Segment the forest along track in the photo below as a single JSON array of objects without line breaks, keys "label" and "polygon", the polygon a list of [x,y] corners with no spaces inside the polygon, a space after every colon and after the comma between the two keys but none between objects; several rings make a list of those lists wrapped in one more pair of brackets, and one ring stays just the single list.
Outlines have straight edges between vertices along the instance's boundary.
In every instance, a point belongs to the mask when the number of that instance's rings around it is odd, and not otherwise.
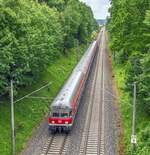
[{"label": "forest along track", "polygon": [[103,94],[104,86],[104,81],[103,76],[104,78],[103,67],[103,52],[104,44],[103,46],[104,40],[104,31],[103,29],[101,41],[100,48],[98,52],[98,57],[95,71],[93,81],[94,81],[91,87],[91,91],[89,99],[89,103],[87,115],[84,128],[82,135],[81,145],[80,146],[80,150],[79,154],[81,155],[85,155],[89,154],[89,155],[93,154],[97,155],[99,154],[104,155],[104,101],[104,92]]}]

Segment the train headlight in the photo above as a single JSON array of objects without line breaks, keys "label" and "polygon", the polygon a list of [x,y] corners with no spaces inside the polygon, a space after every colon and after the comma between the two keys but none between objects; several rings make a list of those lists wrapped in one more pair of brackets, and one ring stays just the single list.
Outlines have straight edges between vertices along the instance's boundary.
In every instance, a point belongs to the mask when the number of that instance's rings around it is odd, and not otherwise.
[{"label": "train headlight", "polygon": [[62,120],[58,120],[58,123],[62,123]]},{"label": "train headlight", "polygon": [[65,124],[69,124],[69,122],[67,121],[65,121]]},{"label": "train headlight", "polygon": [[54,121],[50,122],[53,124],[56,122]]}]

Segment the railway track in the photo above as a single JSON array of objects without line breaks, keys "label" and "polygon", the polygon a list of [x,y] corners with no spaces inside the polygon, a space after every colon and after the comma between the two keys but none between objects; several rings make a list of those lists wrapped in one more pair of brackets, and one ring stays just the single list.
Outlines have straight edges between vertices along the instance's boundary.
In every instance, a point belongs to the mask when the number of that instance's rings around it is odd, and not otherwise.
[{"label": "railway track", "polygon": [[[101,46],[99,51],[98,56],[95,72],[93,80],[93,83],[91,88],[91,92],[89,100],[89,105],[87,114],[87,118],[85,124],[84,130],[82,136],[82,138],[79,155],[85,155],[90,154],[88,155],[94,154],[96,155],[101,154],[103,155],[104,153],[104,116],[103,112],[104,104],[103,106],[104,97],[104,93],[103,92],[104,88],[103,69],[103,58],[102,60],[103,55],[102,51],[103,46]],[[103,36],[102,39],[104,39]]]},{"label": "railway track", "polygon": [[53,134],[55,135],[50,135],[49,140],[48,138],[47,142],[44,147],[42,151],[41,155],[65,155],[69,144],[70,142],[70,136],[67,134]]},{"label": "railway track", "polygon": [[99,37],[100,47],[99,52],[96,53],[85,87],[81,99],[75,121],[73,127],[71,131],[68,135],[58,133],[60,134],[49,135],[47,131],[47,120],[44,121],[38,130],[38,132],[33,138],[31,142],[27,144],[27,149],[22,152],[21,155],[45,155],[49,154],[53,155],[57,154],[68,155],[83,155],[87,154],[94,155],[116,155],[118,150],[116,145],[118,141],[118,134],[119,136],[118,130],[116,114],[116,108],[114,105],[114,93],[112,89],[113,84],[112,83],[112,77],[110,64],[109,59],[107,43],[105,38],[104,33],[100,32]]},{"label": "railway track", "polygon": [[[97,55],[96,65],[95,69],[94,76],[92,79],[92,84],[90,88],[90,93],[88,97],[89,99],[87,114],[83,131],[81,135],[81,138],[79,152],[71,152],[74,154],[86,155],[87,154],[91,155],[92,154],[99,155],[97,154],[103,155],[104,149],[103,144],[103,135],[102,137],[103,131],[102,127],[103,125],[103,119],[102,115],[103,111],[102,112],[103,106],[103,92],[102,90],[104,86],[103,83],[103,63],[102,59],[103,55],[101,46]],[[69,152],[67,152],[72,140],[71,138],[72,138],[70,134],[66,135],[67,134],[53,134],[55,135],[50,135],[50,136],[47,141],[43,148],[41,155],[64,155],[68,153]],[[101,43],[103,38],[103,34],[101,34]]]}]

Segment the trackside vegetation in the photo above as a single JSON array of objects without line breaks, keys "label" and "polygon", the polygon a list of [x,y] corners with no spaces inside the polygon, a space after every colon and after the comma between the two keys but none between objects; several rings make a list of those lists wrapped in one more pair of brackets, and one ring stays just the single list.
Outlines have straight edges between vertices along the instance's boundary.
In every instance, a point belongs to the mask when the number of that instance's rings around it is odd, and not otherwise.
[{"label": "trackside vegetation", "polygon": [[135,153],[137,155],[149,155],[150,151],[150,90],[150,0],[129,0],[131,1],[123,0],[112,0],[112,5],[110,9],[111,16],[108,20],[108,24],[107,26],[109,33],[110,46],[114,60],[114,68],[116,76],[118,83],[118,87],[120,88],[121,102],[121,106],[123,117],[125,134],[125,138],[126,154],[128,155],[132,154],[131,141],[130,143],[131,133],[132,107],[133,93],[132,95],[133,89],[133,82],[137,82],[137,102],[136,125],[137,143],[137,147]]},{"label": "trackside vegetation", "polygon": [[[48,98],[45,100],[41,99],[37,99],[27,98],[15,104],[15,121],[16,143],[16,148],[17,152],[20,152],[22,148],[24,148],[28,139],[31,137],[34,130],[39,124],[39,123],[43,118],[43,117],[48,111],[49,105],[54,98],[57,94],[67,78],[68,78],[70,74],[77,62],[76,48],[75,48],[70,51],[67,56],[62,56],[57,60],[42,73],[40,79],[36,81],[36,83],[21,90],[19,94],[16,98],[19,98],[31,92],[48,83],[48,82],[52,82],[52,84],[48,87],[44,89],[33,95],[35,97],[43,97]],[[0,104],[0,110],[0,154],[5,155],[10,155],[11,153],[11,143],[10,145],[11,140],[10,119],[10,105],[8,101],[7,100]],[[86,49],[83,45],[79,48],[82,52]]]},{"label": "trackside vegetation", "polygon": [[53,83],[47,88],[33,95],[36,97],[45,97],[49,99],[47,100],[26,98],[22,101],[15,104],[15,123],[16,145],[16,152],[19,153],[25,147],[26,143],[41,120],[48,111],[49,105],[71,73],[77,62],[77,52],[79,46],[80,48],[80,56],[81,56],[91,41],[93,34],[96,34],[98,26],[93,16],[91,9],[77,0],[26,0],[0,0],[0,75],[0,154],[5,155],[11,155],[11,150],[10,111],[9,97],[10,83],[10,79],[13,79],[14,83],[15,100],[33,91],[50,82]]}]

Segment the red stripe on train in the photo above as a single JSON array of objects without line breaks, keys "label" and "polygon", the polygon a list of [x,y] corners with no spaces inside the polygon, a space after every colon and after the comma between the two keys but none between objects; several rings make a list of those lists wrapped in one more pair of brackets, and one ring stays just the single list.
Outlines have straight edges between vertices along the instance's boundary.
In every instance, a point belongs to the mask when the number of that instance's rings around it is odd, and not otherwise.
[{"label": "red stripe on train", "polygon": [[71,124],[72,122],[72,118],[68,117],[70,118],[61,118],[53,117],[49,117],[48,120],[49,123],[54,124]]}]

